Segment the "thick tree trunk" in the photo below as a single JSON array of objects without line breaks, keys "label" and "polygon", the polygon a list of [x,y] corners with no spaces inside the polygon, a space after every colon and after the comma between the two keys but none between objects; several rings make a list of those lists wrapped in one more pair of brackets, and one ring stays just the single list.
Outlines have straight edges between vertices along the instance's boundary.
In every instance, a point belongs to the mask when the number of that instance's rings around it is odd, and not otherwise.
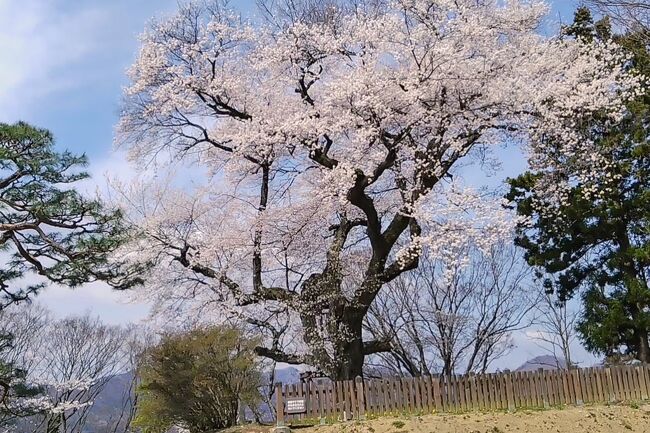
[{"label": "thick tree trunk", "polygon": [[639,361],[646,363],[650,363],[650,347],[648,335],[647,331],[638,331],[638,349],[637,356]]},{"label": "thick tree trunk", "polygon": [[333,361],[334,367],[331,373],[333,380],[352,380],[363,375],[363,367],[365,358],[363,341],[362,336],[362,318],[353,317],[343,318],[350,333],[347,338],[343,338],[337,343]]}]

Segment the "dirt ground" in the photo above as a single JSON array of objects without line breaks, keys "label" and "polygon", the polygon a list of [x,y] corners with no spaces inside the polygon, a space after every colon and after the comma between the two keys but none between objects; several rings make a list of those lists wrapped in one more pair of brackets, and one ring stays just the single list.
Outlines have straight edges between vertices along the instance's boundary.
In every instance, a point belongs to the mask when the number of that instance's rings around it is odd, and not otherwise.
[{"label": "dirt ground", "polygon": [[561,433],[598,433],[629,432],[650,433],[650,404],[639,406],[599,406],[540,411],[521,411],[513,413],[473,413],[457,415],[430,415],[412,418],[383,418],[355,424],[351,423],[328,426],[321,426],[297,430],[301,433],[471,433],[540,433],[544,432]]},{"label": "dirt ground", "polygon": [[[359,422],[340,423],[335,425],[291,428],[294,433],[515,433],[605,433],[628,432],[650,433],[650,404],[636,405],[588,406],[577,408],[553,409],[541,411],[521,411],[513,413],[472,413],[456,415],[427,415],[419,417],[388,417]],[[267,433],[269,428],[249,426],[237,431],[244,433]]]}]

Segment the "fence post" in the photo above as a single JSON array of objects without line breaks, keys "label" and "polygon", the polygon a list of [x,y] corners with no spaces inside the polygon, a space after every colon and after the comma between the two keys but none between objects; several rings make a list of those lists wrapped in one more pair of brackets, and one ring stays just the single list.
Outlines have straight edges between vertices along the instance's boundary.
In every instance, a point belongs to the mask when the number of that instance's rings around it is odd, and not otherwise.
[{"label": "fence post", "polygon": [[276,387],[276,424],[279,428],[285,426],[284,404],[283,397],[283,387],[281,382],[278,382],[275,387]]},{"label": "fence post", "polygon": [[506,389],[507,407],[508,411],[514,411],[515,409],[514,399],[513,386],[511,374],[510,370],[506,369],[505,372]]},{"label": "fence post", "polygon": [[358,420],[365,420],[365,399],[363,379],[359,376],[355,378],[356,386],[357,401],[358,411]]},{"label": "fence post", "polygon": [[548,387],[546,380],[546,375],[544,369],[540,367],[538,370],[538,375],[541,395],[542,395],[543,406],[546,410],[549,408]]}]

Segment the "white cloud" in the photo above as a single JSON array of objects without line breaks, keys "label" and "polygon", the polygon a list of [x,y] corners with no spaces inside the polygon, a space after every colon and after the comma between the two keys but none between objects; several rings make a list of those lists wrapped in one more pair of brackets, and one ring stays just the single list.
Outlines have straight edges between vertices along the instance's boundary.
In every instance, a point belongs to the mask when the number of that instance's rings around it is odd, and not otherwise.
[{"label": "white cloud", "polygon": [[131,294],[127,292],[120,292],[112,289],[104,283],[92,283],[73,289],[57,285],[49,285],[37,298],[38,302],[54,312],[57,316],[62,317],[73,315],[81,315],[87,312],[100,316],[105,323],[117,324],[134,323],[146,320],[149,312],[149,305],[140,303],[130,303]]},{"label": "white cloud", "polygon": [[96,29],[104,27],[109,15],[104,11],[96,7],[76,7],[66,11],[56,10],[55,2],[39,0],[0,0],[0,119],[12,121],[24,116],[42,98],[53,92],[75,86],[79,78],[71,67],[99,45],[100,39]]}]

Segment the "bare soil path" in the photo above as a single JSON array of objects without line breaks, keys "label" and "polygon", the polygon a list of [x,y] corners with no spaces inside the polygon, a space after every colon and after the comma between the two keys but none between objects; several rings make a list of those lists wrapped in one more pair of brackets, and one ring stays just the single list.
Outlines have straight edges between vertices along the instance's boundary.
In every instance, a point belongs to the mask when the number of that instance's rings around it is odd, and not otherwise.
[{"label": "bare soil path", "polygon": [[[293,433],[544,433],[548,432],[553,433],[650,433],[650,404],[635,405],[587,406],[576,408],[554,409],[540,411],[523,410],[513,413],[498,412],[492,413],[471,413],[455,415],[444,414],[413,417],[386,417],[359,422],[350,422],[324,426],[292,428]],[[232,429],[233,433],[265,433],[271,430],[265,427],[248,426],[240,429]]]}]

